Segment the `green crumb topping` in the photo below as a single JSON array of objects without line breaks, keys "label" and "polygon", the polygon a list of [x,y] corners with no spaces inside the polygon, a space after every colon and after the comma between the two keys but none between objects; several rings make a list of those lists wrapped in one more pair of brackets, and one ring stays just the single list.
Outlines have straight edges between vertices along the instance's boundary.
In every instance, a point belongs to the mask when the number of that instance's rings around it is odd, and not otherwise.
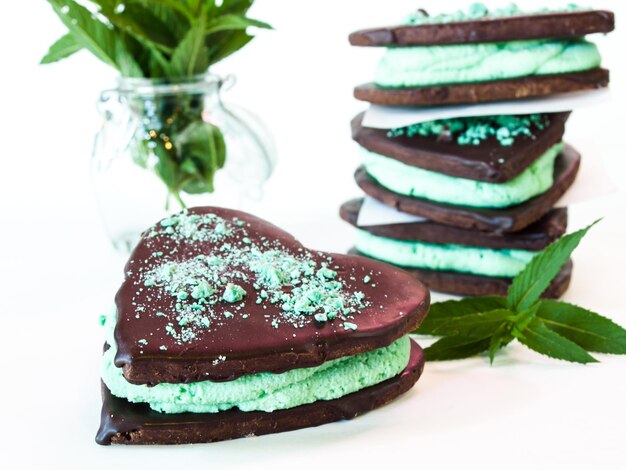
[{"label": "green crumb topping", "polygon": [[233,303],[241,301],[246,295],[246,291],[240,286],[232,283],[228,283],[222,295],[222,297],[226,302]]},{"label": "green crumb topping", "polygon": [[475,3],[470,5],[467,11],[460,10],[453,13],[430,16],[423,10],[419,10],[408,15],[404,24],[413,25],[419,25],[445,23],[483,19],[498,18],[534,14],[561,13],[574,11],[589,10],[589,8],[585,8],[572,3],[560,8],[544,8],[533,10],[522,10],[514,2],[505,7],[489,10],[487,6],[481,3]]},{"label": "green crumb topping", "polygon": [[544,114],[532,114],[528,115],[499,115],[479,117],[468,117],[437,120],[420,123],[405,127],[392,129],[386,134],[391,138],[401,136],[412,137],[416,136],[427,137],[434,137],[442,141],[455,141],[460,145],[479,145],[491,138],[495,138],[501,146],[512,146],[518,137],[534,138],[536,132],[545,129],[550,122],[549,116]]},{"label": "green crumb topping", "polygon": [[[267,318],[274,329],[284,325],[295,329],[314,321],[322,323],[337,321],[357,326],[357,314],[370,304],[363,292],[356,292],[350,281],[356,281],[356,277],[348,273],[346,280],[333,266],[332,258],[300,248],[293,249],[281,245],[278,241],[252,235],[248,225],[237,219],[228,220],[215,214],[194,214],[184,211],[155,225],[146,235],[147,246],[163,252],[162,256],[152,256],[137,270],[141,274],[135,282],[138,290],[132,301],[136,311],[146,311],[148,316],[164,317],[163,330],[179,344],[192,342],[205,332],[216,330],[233,318],[247,319],[251,312],[245,308],[244,299],[267,310],[271,308],[272,316]],[[150,306],[155,301],[172,306],[151,314]],[[197,254],[180,259],[180,253],[190,251]],[[149,235],[156,230],[157,236]]]}]

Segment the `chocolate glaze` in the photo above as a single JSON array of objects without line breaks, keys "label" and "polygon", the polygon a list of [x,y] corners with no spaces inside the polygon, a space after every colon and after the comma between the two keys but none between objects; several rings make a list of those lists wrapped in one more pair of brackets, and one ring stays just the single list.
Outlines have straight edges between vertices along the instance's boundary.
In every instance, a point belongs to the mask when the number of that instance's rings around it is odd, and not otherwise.
[{"label": "chocolate glaze", "polygon": [[417,25],[406,25],[360,30],[349,35],[350,45],[359,46],[420,46],[477,43],[502,42],[516,40],[541,39],[561,39],[579,37],[594,33],[608,33],[614,29],[614,15],[611,11],[592,10],[588,11],[579,11],[521,15],[499,18],[487,18],[445,23]]},{"label": "chocolate glaze", "polygon": [[469,83],[447,84],[417,87],[385,88],[369,83],[355,87],[353,96],[357,99],[375,104],[390,106],[434,106],[455,104],[476,103],[521,99],[544,96],[559,93],[601,88],[609,85],[609,71],[600,67],[586,71],[556,74],[526,76],[517,78]]},{"label": "chocolate glaze", "polygon": [[133,404],[124,399],[113,396],[103,383],[102,389],[103,401],[100,427],[96,437],[96,442],[102,445],[117,444],[182,444],[211,442],[288,431],[353,418],[366,412],[382,406],[408,390],[415,384],[422,372],[424,364],[424,354],[417,344],[411,341],[411,355],[406,369],[399,375],[384,382],[334,400],[316,402],[288,409],[271,412],[242,412],[236,409],[217,413],[193,413],[171,414],[160,413],[150,409],[147,404]]},{"label": "chocolate glaze", "polygon": [[556,158],[554,174],[554,184],[548,191],[521,204],[507,208],[495,209],[452,205],[435,202],[424,199],[397,194],[383,187],[367,174],[364,167],[359,167],[355,174],[356,182],[365,193],[378,200],[401,211],[424,217],[432,221],[467,229],[503,233],[516,232],[525,228],[538,220],[549,211],[572,184],[577,174],[580,163],[580,154],[567,144],[560,156]]},{"label": "chocolate glaze", "polygon": [[561,142],[569,112],[548,114],[550,123],[542,130],[536,131],[532,138],[519,135],[511,146],[502,146],[495,137],[491,137],[479,145],[460,145],[453,141],[441,141],[435,136],[408,136],[387,137],[388,130],[362,127],[363,113],[357,115],[352,121],[352,136],[355,141],[368,150],[400,161],[406,164],[462,178],[495,183],[502,183],[513,179],[555,144]]},{"label": "chocolate glaze", "polygon": [[[358,227],[377,236],[400,240],[415,241],[438,244],[453,244],[483,248],[504,249],[516,249],[534,251],[541,250],[564,234],[567,227],[567,208],[554,208],[536,222],[522,230],[514,233],[496,233],[465,229],[430,221]],[[357,222],[363,199],[354,199],[343,204],[340,209],[340,217],[357,228]]]},{"label": "chocolate glaze", "polygon": [[[493,295],[506,296],[512,279],[503,277],[494,277],[451,271],[410,268],[401,267],[425,284],[430,290],[451,294],[465,296],[486,296]],[[570,259],[553,280],[549,286],[543,293],[541,297],[546,298],[559,298],[565,293],[569,286],[571,279],[573,264]],[[367,257],[367,255],[360,253],[355,249],[351,249],[350,253]]]},{"label": "chocolate glaze", "polygon": [[[213,331],[206,331],[194,342],[179,344],[165,332],[165,325],[175,316],[174,299],[157,295],[156,287],[144,287],[139,293],[137,283],[141,283],[136,267],[190,259],[199,254],[210,254],[220,248],[211,243],[187,241],[176,246],[163,232],[163,227],[156,226],[157,236],[149,237],[145,233],[125,266],[126,278],[115,298],[118,314],[115,336],[118,349],[114,365],[123,368],[125,379],[134,384],[181,383],[207,380],[220,381],[232,380],[242,375],[263,372],[280,373],[290,369],[316,366],[328,360],[361,353],[386,346],[417,327],[428,311],[429,294],[426,288],[413,277],[384,263],[353,256],[332,254],[332,267],[351,292],[363,292],[371,304],[354,316],[358,330],[343,330],[336,320],[320,324],[312,319],[300,329],[286,323],[273,328],[270,321],[282,311],[278,304],[257,305],[255,301],[254,276],[238,283],[250,294],[245,300],[247,319],[237,314],[223,326]],[[254,242],[264,237],[278,242],[289,252],[295,255],[305,248],[289,234],[269,223],[246,213],[220,208],[202,207],[189,210],[190,214],[213,213],[226,219],[235,217],[247,224],[248,237]],[[138,319],[133,297],[150,306]],[[311,255],[319,264],[327,258],[328,254],[310,251]],[[213,309],[232,310],[232,305],[220,301]],[[156,250],[163,252],[164,256],[156,258],[150,256]],[[371,274],[372,282],[366,285],[362,278]],[[143,338],[149,338],[147,346],[137,343]],[[167,313],[168,319],[154,314],[158,311]]]}]

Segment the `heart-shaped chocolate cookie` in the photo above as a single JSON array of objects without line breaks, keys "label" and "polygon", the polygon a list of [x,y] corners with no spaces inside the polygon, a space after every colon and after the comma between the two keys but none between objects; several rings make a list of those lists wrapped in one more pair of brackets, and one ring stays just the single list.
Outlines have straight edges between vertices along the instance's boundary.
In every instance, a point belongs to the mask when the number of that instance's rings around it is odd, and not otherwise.
[{"label": "heart-shaped chocolate cookie", "polygon": [[[205,442],[303,427],[354,416],[379,405],[407,390],[418,378],[424,361],[418,345],[409,346],[407,334],[418,326],[428,311],[429,293],[425,287],[408,274],[383,263],[359,257],[324,253],[307,249],[286,232],[254,216],[228,209],[205,207],[188,210],[158,223],[144,233],[125,267],[126,277],[117,295],[114,335],[108,340],[112,349],[105,352],[103,421],[97,440],[101,443],[160,443]],[[305,389],[312,397],[302,398]],[[328,390],[322,392],[328,379]]]}]

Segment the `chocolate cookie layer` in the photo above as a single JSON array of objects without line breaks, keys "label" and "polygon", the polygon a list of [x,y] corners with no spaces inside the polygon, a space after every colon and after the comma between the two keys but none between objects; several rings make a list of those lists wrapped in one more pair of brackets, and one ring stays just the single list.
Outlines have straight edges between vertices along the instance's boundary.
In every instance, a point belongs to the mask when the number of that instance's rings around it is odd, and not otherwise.
[{"label": "chocolate cookie layer", "polygon": [[424,364],[423,350],[411,340],[411,353],[408,365],[400,375],[379,384],[333,400],[316,402],[288,409],[271,412],[243,412],[236,410],[214,413],[193,413],[171,414],[160,413],[150,409],[147,404],[133,404],[124,399],[113,396],[103,384],[103,401],[101,425],[96,438],[96,442],[103,445],[114,444],[182,444],[211,442],[288,431],[353,418],[366,412],[384,405],[411,388],[421,375]]},{"label": "chocolate cookie layer", "polygon": [[503,42],[515,40],[544,39],[553,38],[557,39],[579,37],[594,33],[608,33],[614,29],[614,15],[611,11],[595,10],[577,11],[489,18],[453,22],[416,25],[406,25],[360,30],[349,35],[350,45],[359,46],[420,46],[498,42]]},{"label": "chocolate cookie layer", "polygon": [[[197,208],[187,211],[193,217],[212,214],[228,221],[237,221],[237,228],[231,233],[224,233],[219,243],[183,238],[172,238],[170,222],[158,224],[144,234],[125,267],[126,277],[116,297],[117,317],[115,336],[117,347],[115,366],[123,368],[125,379],[134,384],[181,383],[207,380],[218,381],[232,380],[243,375],[265,372],[279,373],[292,369],[316,366],[335,358],[358,354],[386,346],[416,328],[428,311],[429,297],[428,290],[411,276],[386,264],[357,257],[329,254],[307,250],[290,235],[275,226],[248,214],[220,208]],[[180,300],[164,293],[162,289],[145,281],[145,273],[171,262],[182,263],[205,256],[210,260],[233,250],[238,246],[279,248],[285,256],[305,257],[319,267],[327,265],[333,272],[333,281],[341,282],[349,294],[363,295],[367,304],[355,314],[348,327],[338,318],[322,322],[315,320],[312,315],[296,316],[297,324],[286,320],[283,300],[272,302],[264,299],[255,274],[244,265],[238,267],[237,285],[247,294],[237,305],[222,301],[211,306],[215,318],[208,327],[195,330],[193,340],[185,341],[170,333],[182,323],[177,306]],[[207,232],[212,236],[219,233],[217,228]],[[370,284],[362,280],[367,276],[373,280]],[[285,286],[283,292],[288,293],[291,289]]]},{"label": "chocolate cookie layer", "polygon": [[432,221],[467,229],[502,233],[515,232],[521,230],[540,219],[543,215],[547,213],[572,184],[577,174],[580,164],[580,154],[568,144],[555,162],[554,179],[554,184],[548,191],[521,204],[507,208],[500,209],[478,208],[445,204],[398,194],[386,189],[369,176],[363,167],[358,168],[355,174],[355,180],[362,190],[367,194],[389,206],[396,208],[400,211],[424,217]]},{"label": "chocolate cookie layer", "polygon": [[[465,296],[479,296],[498,295],[505,296],[513,279],[502,277],[492,277],[452,271],[445,271],[400,267],[424,283],[431,290],[444,293]],[[553,280],[550,285],[542,295],[543,298],[560,298],[568,289],[571,279],[573,264],[570,259]],[[365,256],[353,248],[350,253]]]},{"label": "chocolate cookie layer", "polygon": [[549,122],[545,128],[537,131],[530,137],[519,136],[511,146],[502,146],[494,136],[476,145],[460,145],[454,141],[444,141],[434,136],[388,136],[388,130],[362,127],[363,113],[357,115],[352,121],[352,136],[354,140],[369,151],[398,160],[406,164],[457,177],[494,183],[501,183],[511,180],[523,171],[534,161],[562,139],[569,112],[548,114]]},{"label": "chocolate cookie layer", "polygon": [[[377,236],[400,240],[415,241],[437,244],[450,244],[497,249],[516,249],[532,251],[538,251],[544,248],[564,234],[567,227],[567,208],[556,208],[551,210],[538,221],[518,232],[512,233],[499,233],[471,230],[442,224],[430,221],[358,227]],[[341,218],[356,227],[359,214],[363,199],[354,199],[343,204],[340,209]]]},{"label": "chocolate cookie layer", "polygon": [[490,81],[416,87],[392,88],[385,88],[369,83],[358,86],[354,89],[354,97],[359,100],[381,105],[392,106],[432,106],[489,102],[507,100],[513,100],[551,95],[561,93],[601,88],[609,85],[609,71],[600,67],[588,71],[543,75],[537,75],[508,79]]}]

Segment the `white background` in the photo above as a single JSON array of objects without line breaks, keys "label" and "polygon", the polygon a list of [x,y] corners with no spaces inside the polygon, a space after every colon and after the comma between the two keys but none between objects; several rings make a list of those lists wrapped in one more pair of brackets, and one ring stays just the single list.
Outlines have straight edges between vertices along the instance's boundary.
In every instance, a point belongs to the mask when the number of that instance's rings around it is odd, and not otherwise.
[{"label": "white background", "polygon": [[[123,261],[110,247],[101,228],[90,189],[88,168],[93,136],[100,122],[94,106],[100,90],[114,85],[115,74],[86,53],[52,66],[38,67],[37,62],[64,29],[44,1],[23,0],[5,3],[0,23],[0,314],[0,466],[7,469],[162,468],[334,468],[340,464],[355,468],[384,467],[431,468],[626,468],[623,446],[626,417],[626,358],[603,356],[599,365],[579,366],[547,360],[514,344],[490,367],[485,358],[428,365],[422,378],[411,392],[391,405],[356,420],[279,435],[214,444],[171,448],[99,447],[93,441],[100,414],[98,367],[102,341],[97,318],[111,303],[120,279]],[[339,204],[359,194],[351,176],[359,161],[349,134],[349,119],[364,106],[350,97],[353,85],[370,80],[379,50],[349,48],[347,34],[359,28],[393,23],[418,5],[452,9],[470,2],[434,2],[354,0],[259,0],[252,14],[273,24],[277,30],[263,34],[245,50],[218,66],[217,72],[237,74],[239,82],[228,98],[257,112],[273,131],[279,148],[279,163],[262,206],[255,211],[296,234],[305,244],[318,248],[342,252],[351,245],[352,231],[336,216]],[[575,113],[568,124],[567,139],[588,159],[603,159],[621,189],[618,194],[571,208],[571,228],[577,228],[603,215],[606,219],[589,234],[575,254],[575,275],[566,299],[603,313],[626,325],[624,268],[626,231],[623,176],[626,171],[624,116],[626,85],[624,60],[625,30],[620,28],[609,36],[596,38],[612,74],[613,103]],[[619,21],[626,17],[624,2],[591,2],[587,4],[614,8]],[[566,3],[519,1],[529,7]]]}]

